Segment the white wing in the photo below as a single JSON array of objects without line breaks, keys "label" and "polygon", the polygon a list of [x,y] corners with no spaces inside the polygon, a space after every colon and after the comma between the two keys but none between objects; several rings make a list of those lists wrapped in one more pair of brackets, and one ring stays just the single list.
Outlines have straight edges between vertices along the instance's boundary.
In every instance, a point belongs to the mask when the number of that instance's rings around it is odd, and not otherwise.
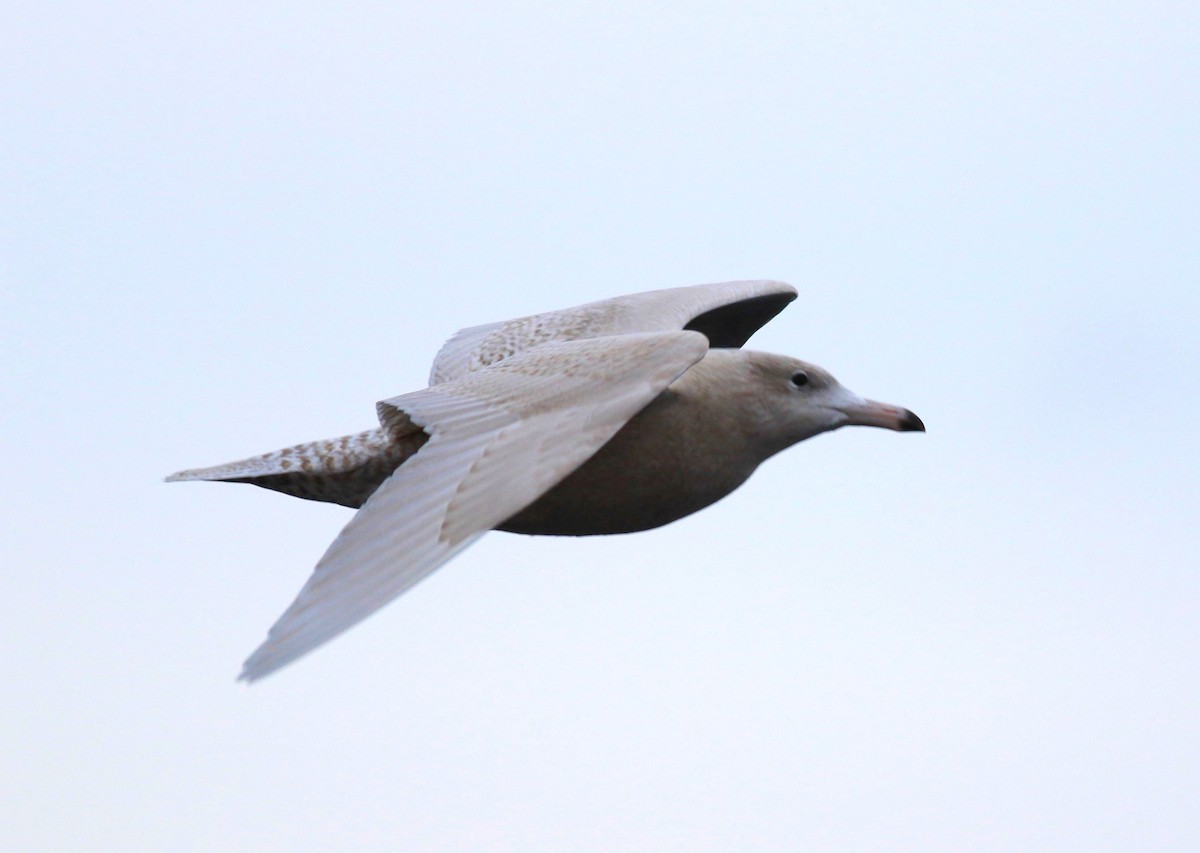
[{"label": "white wing", "polygon": [[777,281],[736,281],[652,291],[618,297],[571,308],[461,330],[445,343],[435,358],[430,377],[430,386],[458,379],[471,372],[547,342],[586,339],[623,334],[674,331],[688,329],[704,333],[713,347],[740,348],[749,337],[797,296],[794,287]]},{"label": "white wing", "polygon": [[270,630],[266,641],[247,660],[240,678],[251,681],[263,677],[323,643],[393,600],[486,532],[524,508],[582,464],[620,428],[708,350],[708,339],[693,332],[668,332],[546,344],[455,381],[379,403],[380,417],[386,427],[410,420],[430,433],[430,440],[378,488],[331,545],[297,598]]}]

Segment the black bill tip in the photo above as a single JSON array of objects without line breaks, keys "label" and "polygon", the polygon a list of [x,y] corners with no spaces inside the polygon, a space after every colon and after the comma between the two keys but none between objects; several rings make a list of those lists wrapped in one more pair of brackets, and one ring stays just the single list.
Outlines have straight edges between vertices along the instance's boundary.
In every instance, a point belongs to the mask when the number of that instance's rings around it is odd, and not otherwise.
[{"label": "black bill tip", "polygon": [[905,409],[904,413],[900,426],[900,431],[915,431],[924,432],[926,431],[924,423],[915,413],[910,410]]}]

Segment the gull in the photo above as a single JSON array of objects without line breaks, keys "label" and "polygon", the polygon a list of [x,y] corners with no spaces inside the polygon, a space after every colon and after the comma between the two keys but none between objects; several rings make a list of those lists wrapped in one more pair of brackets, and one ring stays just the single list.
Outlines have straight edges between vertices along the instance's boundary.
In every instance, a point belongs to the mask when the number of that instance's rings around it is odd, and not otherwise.
[{"label": "gull", "polygon": [[802,440],[849,424],[924,432],[923,422],[908,409],[864,399],[841,385],[825,369],[793,358],[741,349],[750,336],[798,296],[793,286],[777,281],[736,281],[643,292],[459,331],[437,352],[427,388],[376,403],[379,427],[339,438],[312,442],[223,465],[174,473],[167,481],[204,480],[249,483],[302,498],[344,505],[358,510],[327,550],[303,588],[245,663],[239,679],[254,682],[316,648],[389,603],[492,529],[526,534],[579,536],[636,532],[664,525],[707,507],[738,488],[764,460]]}]

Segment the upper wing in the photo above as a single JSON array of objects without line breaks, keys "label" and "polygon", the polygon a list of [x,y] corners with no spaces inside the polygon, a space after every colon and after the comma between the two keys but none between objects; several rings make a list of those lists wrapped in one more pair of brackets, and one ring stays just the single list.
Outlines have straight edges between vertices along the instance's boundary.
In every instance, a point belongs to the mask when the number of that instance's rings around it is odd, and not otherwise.
[{"label": "upper wing", "polygon": [[541,344],[552,341],[579,340],[613,335],[690,329],[703,333],[713,347],[737,348],[797,296],[794,287],[777,281],[736,281],[659,290],[618,297],[558,311],[463,329],[445,343],[434,360],[429,385],[447,382]]},{"label": "upper wing", "polygon": [[330,546],[294,602],[270,630],[267,639],[247,660],[240,678],[250,681],[261,678],[334,637],[404,592],[483,534],[527,506],[593,455],[613,434],[707,351],[707,339],[693,332],[669,332],[547,344],[455,381],[379,403],[381,422],[390,429],[416,423],[430,435],[429,441],[373,494]]}]

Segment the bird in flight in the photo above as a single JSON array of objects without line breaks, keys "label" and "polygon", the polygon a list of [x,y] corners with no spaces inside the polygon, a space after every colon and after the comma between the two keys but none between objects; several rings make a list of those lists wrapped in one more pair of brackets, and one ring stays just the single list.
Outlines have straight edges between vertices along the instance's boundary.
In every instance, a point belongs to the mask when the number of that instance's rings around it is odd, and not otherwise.
[{"label": "bird in flight", "polygon": [[458,331],[434,358],[428,388],[377,402],[378,428],[338,438],[307,443],[228,464],[173,473],[167,481],[204,480],[248,483],[307,499],[341,504],[358,510],[321,558],[307,583],[243,666],[240,680],[256,681],[318,647],[398,597],[489,530],[568,536],[626,533],[658,527],[705,508],[735,490],[770,456],[804,439],[851,424],[924,432],[923,422],[910,410],[865,399],[840,385],[826,370],[793,358],[741,349],[746,340],[797,296],[793,286],[773,281],[736,281],[639,293]]}]

